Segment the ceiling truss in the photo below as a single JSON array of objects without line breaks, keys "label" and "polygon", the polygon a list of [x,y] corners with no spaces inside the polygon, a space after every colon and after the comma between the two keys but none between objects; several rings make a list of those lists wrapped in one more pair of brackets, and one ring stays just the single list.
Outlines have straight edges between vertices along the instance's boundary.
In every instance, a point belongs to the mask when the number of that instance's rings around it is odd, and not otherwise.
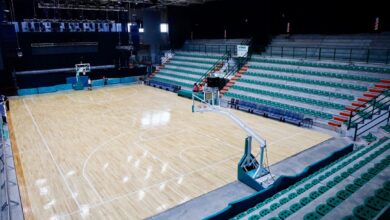
[{"label": "ceiling truss", "polygon": [[38,0],[38,8],[47,9],[52,9],[75,10],[92,10],[97,11],[101,10],[108,11],[128,11],[129,7],[144,8],[148,8],[152,7],[157,8],[169,6],[188,6],[194,4],[202,4],[211,0]]}]

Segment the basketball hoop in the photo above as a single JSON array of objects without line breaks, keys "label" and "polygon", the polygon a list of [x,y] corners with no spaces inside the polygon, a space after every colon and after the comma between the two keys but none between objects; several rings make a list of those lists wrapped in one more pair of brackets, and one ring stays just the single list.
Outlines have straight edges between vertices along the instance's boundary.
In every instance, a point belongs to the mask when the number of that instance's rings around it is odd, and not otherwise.
[{"label": "basketball hoop", "polygon": [[75,69],[76,73],[81,73],[83,75],[87,75],[85,74],[91,71],[91,68],[89,63],[80,63],[82,64],[77,64],[75,65]]}]

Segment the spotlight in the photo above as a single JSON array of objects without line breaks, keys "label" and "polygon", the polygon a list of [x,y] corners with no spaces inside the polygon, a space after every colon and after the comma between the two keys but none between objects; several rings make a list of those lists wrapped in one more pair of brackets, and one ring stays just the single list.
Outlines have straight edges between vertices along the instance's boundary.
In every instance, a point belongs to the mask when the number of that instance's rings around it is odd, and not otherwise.
[{"label": "spotlight", "polygon": [[23,57],[23,53],[21,49],[22,48],[18,48],[17,50],[17,54],[18,58],[22,58]]}]

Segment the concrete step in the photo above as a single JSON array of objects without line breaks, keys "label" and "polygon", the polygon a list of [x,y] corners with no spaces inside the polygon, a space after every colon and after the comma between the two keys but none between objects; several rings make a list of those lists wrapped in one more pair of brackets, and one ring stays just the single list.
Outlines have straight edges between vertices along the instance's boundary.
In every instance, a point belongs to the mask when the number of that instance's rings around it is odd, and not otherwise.
[{"label": "concrete step", "polygon": [[379,94],[380,93],[374,92],[366,92],[362,94],[364,95],[362,96],[373,98],[377,97]]},{"label": "concrete step", "polygon": [[387,89],[375,87],[374,88],[370,88],[369,91],[372,92],[377,93],[381,93],[385,91]]},{"label": "concrete step", "polygon": [[350,117],[351,115],[351,111],[347,110],[340,112],[340,115],[343,116]]},{"label": "concrete step", "polygon": [[358,101],[354,101],[352,104],[352,106],[360,107],[363,106],[364,107],[365,106],[365,102]]},{"label": "concrete step", "polygon": [[356,112],[357,110],[356,111],[357,107],[355,106],[348,106],[347,105],[346,110]]},{"label": "concrete step", "polygon": [[390,84],[390,79],[383,79],[379,81],[382,83],[389,84]]},{"label": "concrete step", "polygon": [[334,116],[333,120],[343,122],[348,121],[349,118],[345,116]]},{"label": "concrete step", "polygon": [[366,103],[372,99],[373,98],[365,97],[362,97],[358,98],[359,103],[360,102],[362,102]]},{"label": "concrete step", "polygon": [[382,83],[378,84],[375,84],[376,89],[377,88],[381,88],[388,89],[390,88],[390,85]]},{"label": "concrete step", "polygon": [[341,122],[333,120],[332,120],[328,122],[328,125],[335,127],[341,127]]}]

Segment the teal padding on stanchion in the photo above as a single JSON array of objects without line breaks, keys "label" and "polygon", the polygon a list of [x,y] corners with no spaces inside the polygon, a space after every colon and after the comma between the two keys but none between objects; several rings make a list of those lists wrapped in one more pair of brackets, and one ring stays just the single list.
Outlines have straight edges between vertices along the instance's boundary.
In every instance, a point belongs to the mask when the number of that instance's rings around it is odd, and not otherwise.
[{"label": "teal padding on stanchion", "polygon": [[72,84],[59,84],[61,85],[57,85],[55,86],[58,92],[59,91],[71,90],[73,89]]},{"label": "teal padding on stanchion", "polygon": [[134,83],[138,80],[134,77],[123,77],[125,78],[120,78],[120,83],[126,84],[127,83]]},{"label": "teal padding on stanchion", "polygon": [[[88,86],[88,76],[79,76],[79,79],[81,83],[82,83],[84,87]],[[72,85],[76,84],[77,80],[76,77],[67,77],[66,79],[66,83],[68,84],[72,84]]]},{"label": "teal padding on stanchion", "polygon": [[120,78],[111,78],[109,79],[108,80],[108,84],[110,85],[117,84],[121,83]]},{"label": "teal padding on stanchion", "polygon": [[92,82],[92,86],[95,87],[100,87],[104,86],[104,80],[100,79],[98,80],[93,80]]},{"label": "teal padding on stanchion", "polygon": [[57,91],[56,86],[51,86],[47,87],[38,87],[38,93],[41,94],[48,93],[52,93]]},{"label": "teal padding on stanchion", "polygon": [[19,89],[18,91],[18,95],[20,96],[31,95],[38,94],[38,92],[37,88],[30,88],[28,89]]}]

